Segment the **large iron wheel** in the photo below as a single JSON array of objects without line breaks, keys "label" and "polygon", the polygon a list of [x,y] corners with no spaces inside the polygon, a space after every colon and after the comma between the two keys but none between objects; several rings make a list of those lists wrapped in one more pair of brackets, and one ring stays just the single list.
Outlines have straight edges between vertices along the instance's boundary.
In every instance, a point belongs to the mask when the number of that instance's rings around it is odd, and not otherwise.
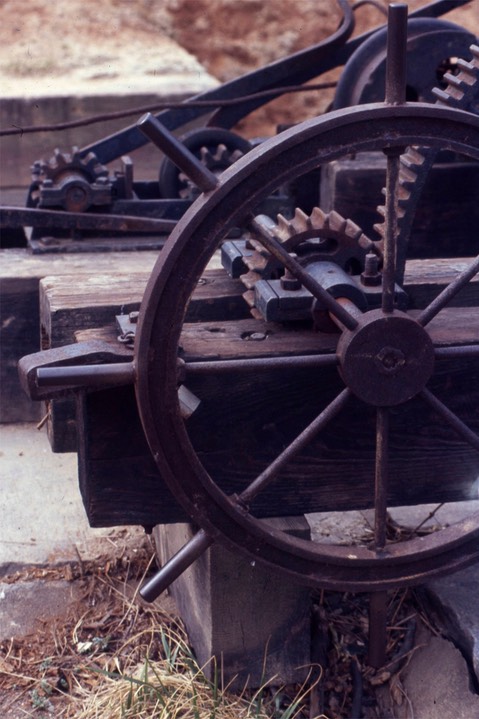
[{"label": "large iron wheel", "polygon": [[[479,512],[458,524],[427,536],[389,545],[385,539],[390,411],[419,396],[478,452],[479,438],[427,388],[440,357],[461,355],[476,364],[479,357],[479,337],[465,348],[459,340],[449,348],[435,348],[428,325],[479,270],[479,256],[440,296],[414,317],[395,308],[394,295],[397,219],[398,159],[404,148],[415,145],[451,151],[479,161],[479,118],[464,112],[424,104],[391,106],[379,104],[335,112],[303,123],[262,144],[223,173],[215,190],[201,195],[175,228],[159,257],[147,287],[142,306],[135,354],[137,402],[147,439],[162,476],[195,523],[201,527],[195,545],[184,551],[186,564],[216,540],[253,558],[282,570],[303,583],[326,588],[359,591],[385,590],[400,585],[411,585],[464,566],[479,559]],[[313,293],[328,309],[342,329],[336,354],[316,356],[319,383],[322,366],[336,364],[346,386],[328,406],[318,408],[318,415],[288,447],[237,496],[227,496],[203,467],[191,442],[178,398],[178,384],[196,370],[193,362],[179,369],[178,352],[186,308],[204,269],[231,227],[247,225],[257,232],[256,239]],[[359,314],[345,308],[304,272],[299,262],[266,232],[259,231],[254,208],[281,184],[300,177],[326,163],[353,153],[382,150],[387,157],[386,224],[383,255],[381,308]],[[267,527],[250,512],[250,501],[275,479],[285,464],[340,412],[346,412],[353,394],[376,411],[375,510],[375,543],[373,548],[323,545],[292,537]],[[254,365],[259,381],[268,368],[266,363]],[[221,372],[221,363],[211,362],[206,371]],[[477,235],[471,227],[471,239],[477,253]]]}]

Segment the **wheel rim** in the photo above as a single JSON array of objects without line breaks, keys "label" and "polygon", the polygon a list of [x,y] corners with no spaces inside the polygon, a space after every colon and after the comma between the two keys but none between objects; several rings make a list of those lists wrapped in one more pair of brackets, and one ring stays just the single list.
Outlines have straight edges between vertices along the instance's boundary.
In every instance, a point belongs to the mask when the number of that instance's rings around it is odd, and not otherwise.
[{"label": "wheel rim", "polygon": [[[140,320],[136,356],[138,405],[148,442],[163,477],[186,510],[212,537],[252,557],[283,570],[303,582],[337,589],[368,590],[415,583],[465,565],[478,558],[479,514],[434,535],[388,547],[377,536],[376,549],[316,545],[267,529],[247,511],[245,499],[238,501],[225,495],[208,474],[196,455],[180,413],[177,395],[177,357],[180,334],[188,301],[209,259],[228,228],[252,212],[258,201],[284,180],[302,175],[322,164],[354,151],[383,149],[390,152],[407,145],[422,145],[452,150],[479,160],[479,120],[469,114],[425,105],[390,107],[382,105],[370,105],[309,121],[264,144],[223,173],[218,188],[208,196],[202,196],[180,222],[160,255],[145,293]],[[351,392],[346,388],[317,420],[318,428],[346,405]],[[386,420],[387,411],[377,410],[378,426]],[[413,391],[421,392],[427,377]],[[377,444],[377,454],[381,454],[381,443]],[[383,429],[382,436],[387,438],[389,431]]]}]

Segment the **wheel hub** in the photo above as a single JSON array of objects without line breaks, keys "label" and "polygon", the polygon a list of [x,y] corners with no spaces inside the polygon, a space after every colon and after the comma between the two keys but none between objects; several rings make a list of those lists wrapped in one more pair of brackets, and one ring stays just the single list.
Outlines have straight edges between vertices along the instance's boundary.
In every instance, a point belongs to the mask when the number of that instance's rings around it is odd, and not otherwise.
[{"label": "wheel hub", "polygon": [[373,310],[362,317],[357,328],[343,333],[338,345],[338,354],[340,362],[340,371],[344,381],[355,395],[369,404],[382,407],[398,405],[410,399],[423,389],[433,372],[434,366],[434,349],[433,344],[426,330],[407,314],[397,311],[391,314],[386,314],[381,310]]}]

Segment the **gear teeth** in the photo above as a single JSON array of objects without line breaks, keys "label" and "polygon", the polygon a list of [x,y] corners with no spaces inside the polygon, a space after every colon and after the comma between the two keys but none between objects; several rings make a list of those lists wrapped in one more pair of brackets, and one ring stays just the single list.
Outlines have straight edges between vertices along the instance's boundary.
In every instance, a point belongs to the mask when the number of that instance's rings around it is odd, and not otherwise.
[{"label": "gear teeth", "polygon": [[257,252],[251,253],[251,255],[243,257],[243,263],[247,266],[249,270],[261,274],[265,269],[268,262],[267,258]]},{"label": "gear teeth", "polygon": [[269,254],[262,244],[253,238],[251,236],[248,241],[249,243],[250,249],[253,249],[259,255],[266,257],[269,257]]},{"label": "gear teeth", "polygon": [[207,147],[201,147],[200,150],[200,158],[201,162],[209,167],[213,164],[214,160],[214,157],[211,152]]},{"label": "gear teeth", "polygon": [[277,217],[277,222],[276,227],[273,234],[279,241],[283,242],[287,240],[291,235],[295,233],[294,225],[292,220],[286,218],[282,215],[280,213]]},{"label": "gear teeth", "polygon": [[346,225],[346,221],[340,214],[333,210],[327,217],[325,224],[325,229],[329,229],[338,233],[343,233]]},{"label": "gear teeth", "polygon": [[314,227],[319,228],[324,227],[326,222],[327,216],[325,212],[319,207],[314,207],[311,216],[311,223]]},{"label": "gear teeth", "polygon": [[[468,62],[461,59],[457,61],[458,72],[455,76],[448,72],[444,76],[444,80],[448,83],[445,89],[436,88],[432,91],[436,99],[436,104],[464,110],[474,110],[478,99],[477,84],[479,80],[479,46],[473,44],[470,48],[472,60]],[[398,221],[399,231],[406,232],[411,219],[408,214],[414,199],[414,190],[417,183],[433,163],[434,155],[427,148],[423,151],[417,147],[409,147],[400,159],[400,166],[398,188]],[[384,221],[374,225],[374,229],[383,240],[385,238]],[[385,218],[385,206],[378,206],[377,211],[381,217]]]},{"label": "gear teeth", "polygon": [[100,177],[108,177],[108,169],[100,163],[96,155],[92,152],[88,153],[85,157],[81,157],[78,147],[74,146],[71,154],[62,151],[56,147],[53,155],[48,162],[41,160],[34,163],[32,171],[36,179],[50,179],[54,181],[59,173],[63,172],[67,168],[81,173],[87,176],[88,180],[93,182]]},{"label": "gear teeth", "polygon": [[345,228],[346,234],[354,240],[359,241],[363,233],[360,227],[350,219],[347,218]]},{"label": "gear teeth", "polygon": [[470,48],[472,56],[472,60],[468,62],[462,59],[457,60],[457,66],[459,71],[455,76],[448,72],[444,76],[444,80],[448,83],[445,89],[434,88],[433,92],[437,104],[443,105],[465,110],[471,110],[477,101],[477,96],[476,85],[479,80],[479,46],[473,44]]},{"label": "gear teeth", "polygon": [[51,161],[51,165],[56,167],[56,169],[63,169],[66,165],[71,163],[72,159],[70,155],[66,153],[61,152],[57,147],[54,151],[54,155]]},{"label": "gear teeth", "polygon": [[405,188],[412,189],[417,178],[417,174],[410,169],[410,168],[405,165],[401,164],[400,173],[402,184]]},{"label": "gear teeth", "polygon": [[214,152],[205,146],[201,147],[199,153],[201,162],[210,169],[225,169],[238,160],[244,154],[241,150],[237,149],[231,152],[225,144],[221,143],[215,148]]},{"label": "gear teeth", "polygon": [[417,147],[409,147],[405,153],[401,157],[401,164],[408,169],[414,171],[414,169],[419,168],[424,164],[425,160],[424,156]]},{"label": "gear teeth", "polygon": [[216,152],[214,156],[214,160],[219,164],[227,166],[232,163],[232,156],[225,144],[219,144]]},{"label": "gear teeth", "polygon": [[310,217],[302,210],[300,208],[296,208],[294,217],[292,223],[293,228],[296,233],[300,233],[305,232],[312,229],[313,227]]},{"label": "gear teeth", "polygon": [[255,303],[255,290],[251,289],[241,295],[246,302],[250,309],[251,314],[254,319],[261,320],[263,319],[261,312],[256,308]]},{"label": "gear teeth", "polygon": [[247,289],[253,289],[255,284],[258,280],[262,279],[262,275],[256,272],[251,271],[240,276],[240,278]]}]

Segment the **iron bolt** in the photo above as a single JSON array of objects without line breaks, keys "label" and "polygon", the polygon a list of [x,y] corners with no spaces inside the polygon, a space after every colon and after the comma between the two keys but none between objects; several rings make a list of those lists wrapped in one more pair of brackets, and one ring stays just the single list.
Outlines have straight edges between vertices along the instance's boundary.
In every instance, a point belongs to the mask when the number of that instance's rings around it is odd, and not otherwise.
[{"label": "iron bolt", "polygon": [[280,279],[281,289],[289,291],[296,291],[301,288],[301,284],[299,280],[286,268],[284,274]]},{"label": "iron bolt", "polygon": [[379,270],[379,258],[373,253],[367,253],[365,259],[364,271],[361,275],[361,283],[366,286],[377,286],[381,284],[381,275],[378,270]]},{"label": "iron bolt", "polygon": [[132,323],[138,323],[139,311],[133,311],[129,313],[129,321]]}]

